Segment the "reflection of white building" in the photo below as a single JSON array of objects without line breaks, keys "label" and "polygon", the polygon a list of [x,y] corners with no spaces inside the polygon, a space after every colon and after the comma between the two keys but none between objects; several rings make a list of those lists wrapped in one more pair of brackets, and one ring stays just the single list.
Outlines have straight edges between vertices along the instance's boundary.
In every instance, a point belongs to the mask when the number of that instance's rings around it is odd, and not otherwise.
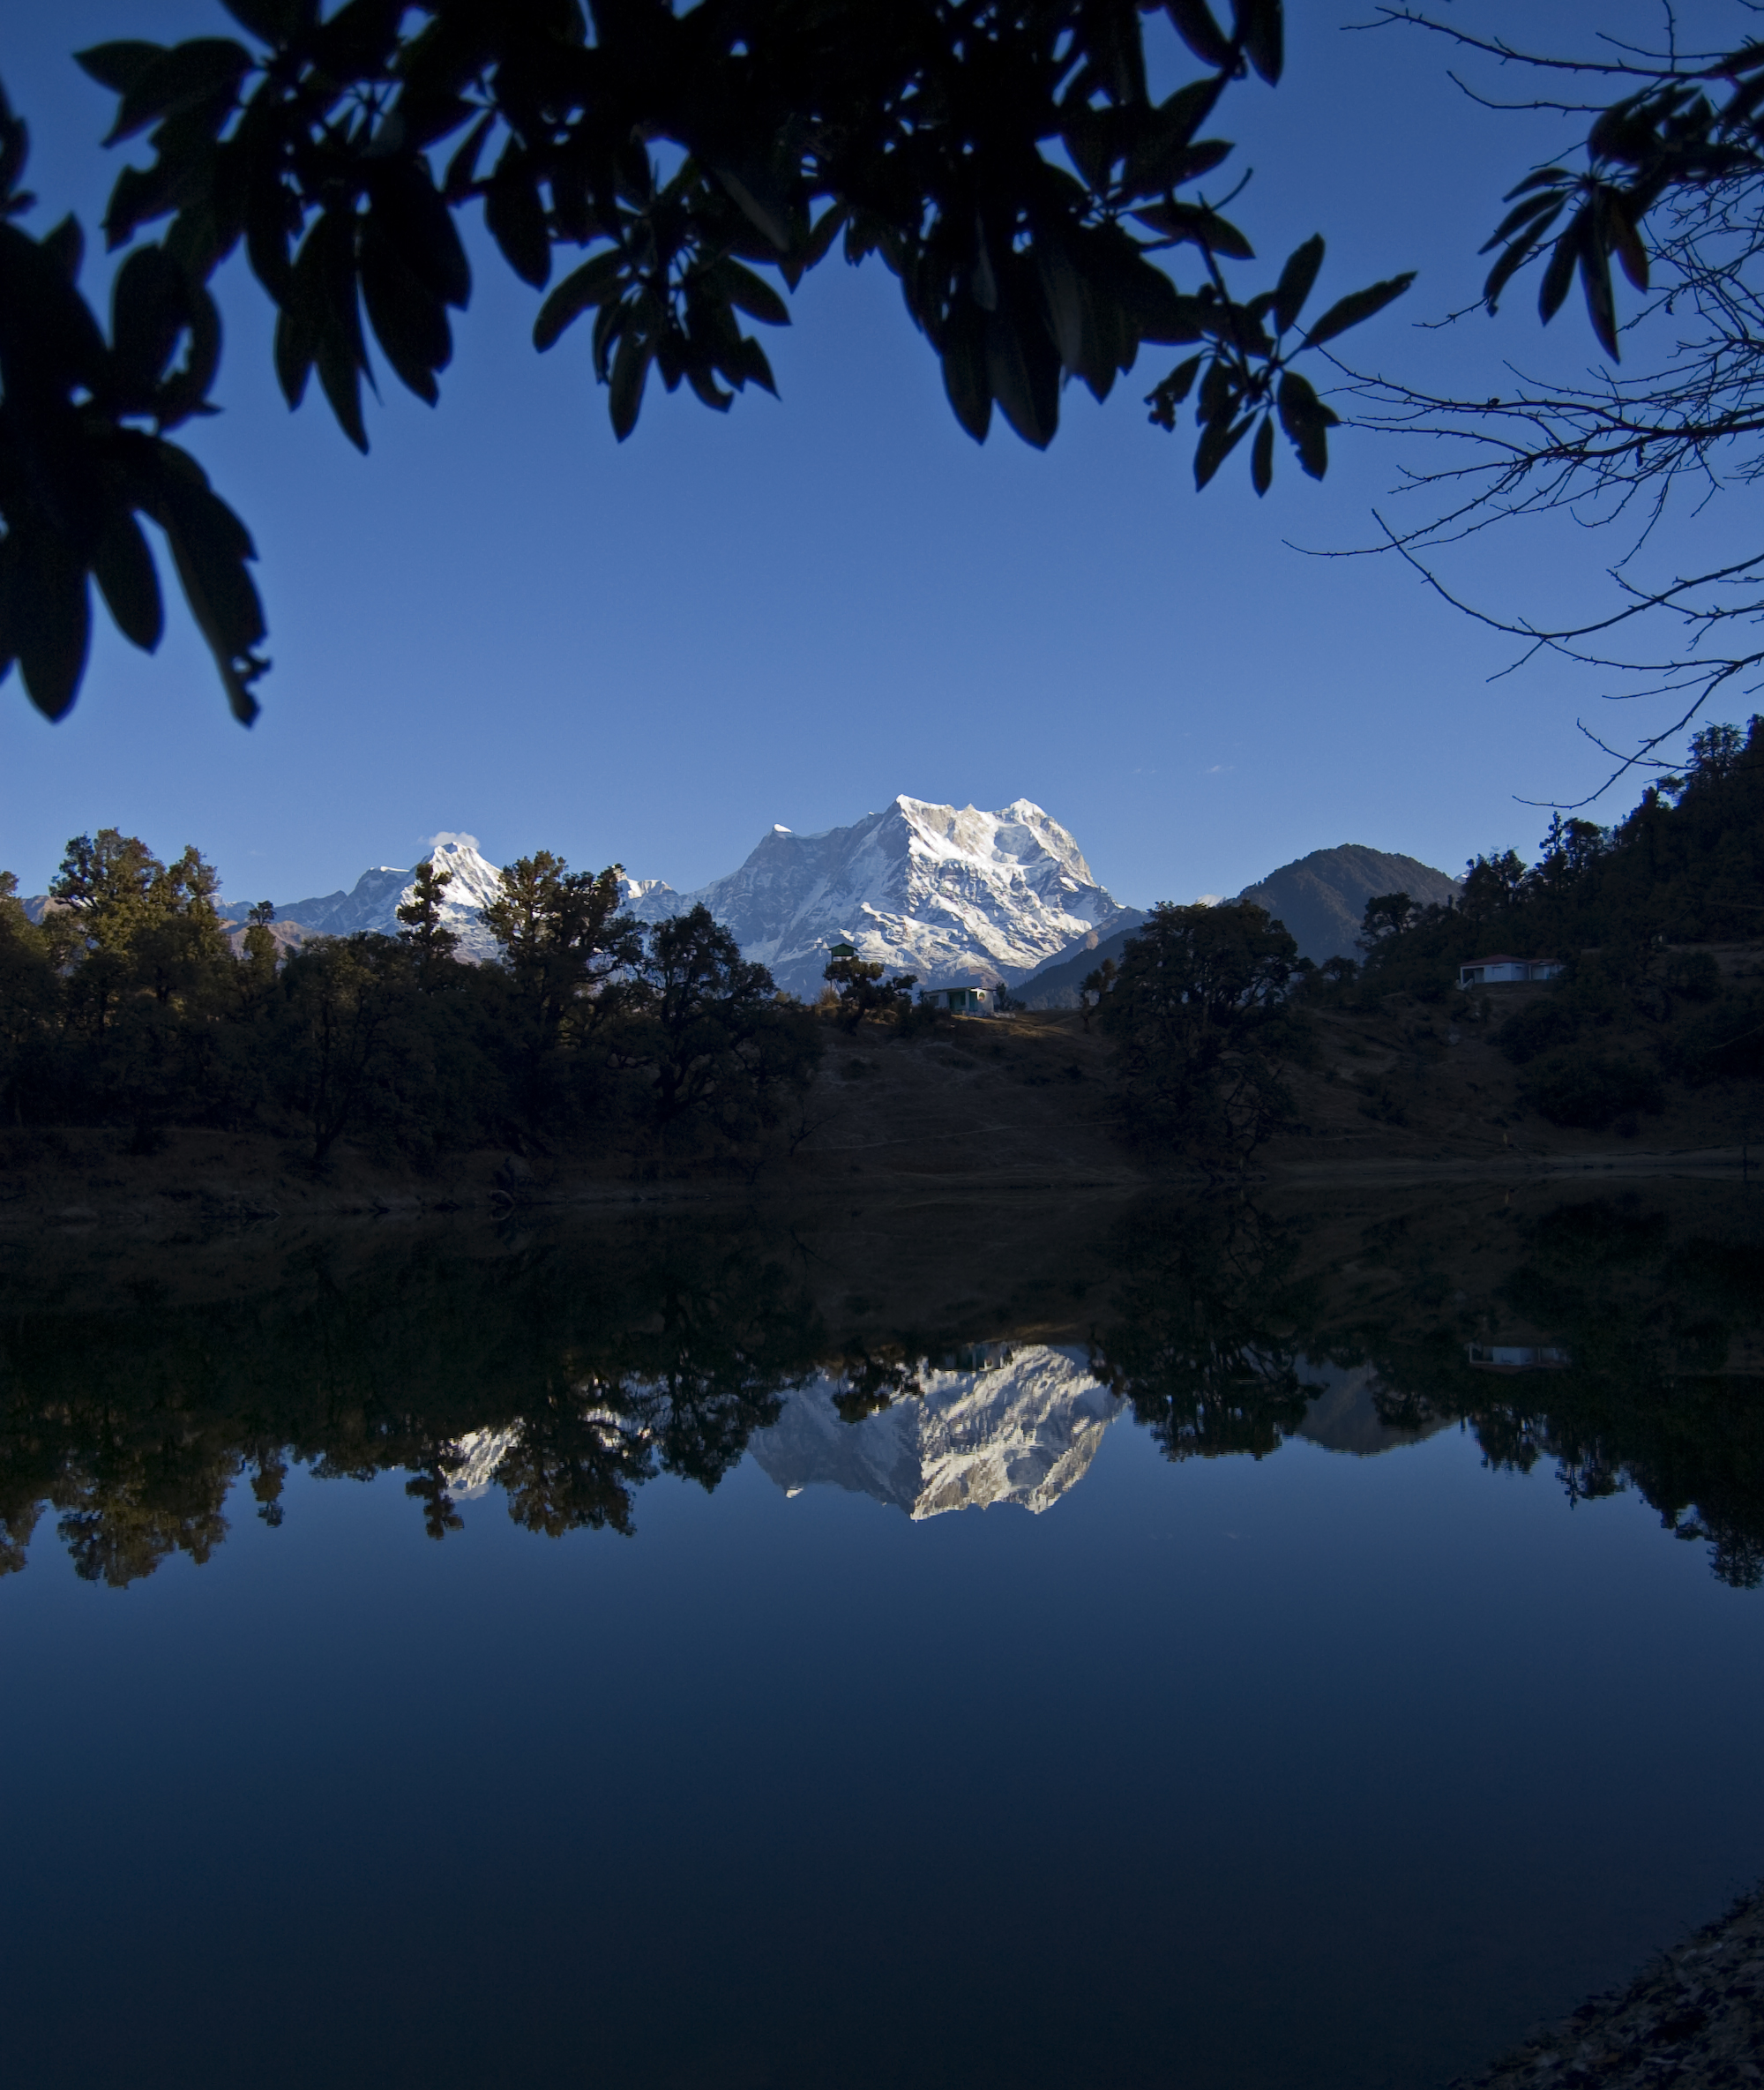
[{"label": "reflection of white building", "polygon": [[1457,984],[1461,988],[1495,984],[1514,984],[1556,978],[1563,970],[1562,961],[1553,958],[1526,960],[1505,955],[1499,955],[1466,961],[1460,966]]},{"label": "reflection of white building", "polygon": [[1039,1514],[1058,1499],[1086,1472],[1105,1431],[1125,1405],[1094,1377],[1083,1349],[989,1345],[956,1354],[951,1369],[923,1367],[916,1374],[923,1397],[904,1397],[879,1413],[848,1425],[833,1405],[841,1382],[821,1377],[789,1396],[778,1424],[753,1437],[750,1450],[761,1469],[789,1494],[818,1483],[867,1494],[920,1520],[955,1509],[1010,1501]]},{"label": "reflection of white building", "polygon": [[1479,1345],[1472,1342],[1466,1345],[1469,1361],[1472,1367],[1498,1371],[1519,1371],[1544,1368],[1561,1368],[1572,1363],[1568,1349],[1556,1345]]}]

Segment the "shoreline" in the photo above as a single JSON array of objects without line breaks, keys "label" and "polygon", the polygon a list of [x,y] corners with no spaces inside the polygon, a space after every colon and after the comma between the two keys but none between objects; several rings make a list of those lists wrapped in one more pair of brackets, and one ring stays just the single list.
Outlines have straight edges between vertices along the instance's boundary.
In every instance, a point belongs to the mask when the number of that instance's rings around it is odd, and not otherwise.
[{"label": "shoreline", "polygon": [[[725,1174],[639,1179],[553,1172],[549,1181],[487,1165],[507,1157],[485,1155],[424,1180],[341,1157],[334,1170],[311,1174],[278,1166],[191,1182],[183,1170],[143,1171],[136,1184],[116,1177],[95,1185],[85,1166],[49,1164],[0,1174],[0,1236],[16,1227],[124,1225],[137,1230],[157,1218],[187,1225],[193,1217],[234,1224],[326,1217],[415,1217],[465,1212],[494,1215],[516,1209],[556,1214],[654,1205],[789,1205],[861,1196],[877,1206],[975,1191],[944,1171],[899,1169],[865,1178],[860,1189],[831,1171],[789,1167],[751,1183]],[[1764,1160],[1736,1144],[1701,1148],[1404,1158],[1388,1157],[1276,1163],[1226,1178],[1190,1168],[1096,1170],[1050,1165],[993,1168],[985,1178],[986,1189],[1132,1195],[1164,1189],[1312,1190],[1417,1187],[1446,1183],[1532,1184],[1545,1181],[1660,1180],[1764,1182]],[[183,1180],[153,1182],[160,1172]]]},{"label": "shoreline", "polygon": [[1570,2086],[1598,2086],[1600,2090],[1635,2090],[1670,2084],[1676,2090],[1728,2090],[1729,2086],[1764,2084],[1764,1884],[1745,1894],[1723,1915],[1649,1962],[1624,1986],[1596,1995],[1567,2018],[1541,2029],[1482,2071],[1454,2078],[1446,2090],[1567,2090]]}]

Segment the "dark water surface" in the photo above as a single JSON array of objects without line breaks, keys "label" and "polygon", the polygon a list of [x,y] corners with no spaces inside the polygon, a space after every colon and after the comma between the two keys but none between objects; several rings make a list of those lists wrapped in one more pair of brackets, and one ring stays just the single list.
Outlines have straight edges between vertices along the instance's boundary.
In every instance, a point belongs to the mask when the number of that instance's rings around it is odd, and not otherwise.
[{"label": "dark water surface", "polygon": [[[1707,1917],[1764,1869],[1764,1489],[1752,1199],[1705,1187],[1573,1204],[1418,1198],[1402,1210],[1162,1209],[1038,1231],[968,1276],[979,1218],[786,1224],[299,1249],[258,1294],[122,1274],[123,1303],[94,1308],[92,1254],[73,1276],[18,1247],[5,1307],[0,1500],[25,1568],[0,1580],[4,2073],[17,2084],[873,2086],[1429,2086],[1476,2063]],[[1490,1370],[1470,1347],[1556,1352],[1550,1370]]]}]

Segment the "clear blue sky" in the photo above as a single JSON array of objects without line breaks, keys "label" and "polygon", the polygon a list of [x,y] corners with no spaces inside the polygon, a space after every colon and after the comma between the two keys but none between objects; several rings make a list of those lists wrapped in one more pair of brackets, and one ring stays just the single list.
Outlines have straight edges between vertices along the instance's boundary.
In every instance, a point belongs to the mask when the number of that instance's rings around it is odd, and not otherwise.
[{"label": "clear blue sky", "polygon": [[[1378,438],[1342,438],[1320,489],[1282,457],[1273,493],[1258,503],[1238,460],[1201,496],[1189,481],[1191,441],[1149,428],[1140,400],[1175,354],[1154,349],[1102,408],[1073,386],[1053,449],[1040,456],[1003,430],[976,448],[949,416],[934,363],[880,265],[827,264],[796,298],[797,325],[767,338],[782,401],[751,393],[725,420],[653,386],[636,436],[615,445],[580,333],[542,359],[527,341],[537,299],[475,239],[477,288],[434,412],[386,379],[363,460],[317,398],[290,416],[273,384],[265,303],[236,258],[220,281],[228,333],[214,419],[190,441],[256,534],[274,662],[255,729],[235,726],[182,606],[152,660],[102,633],[75,714],[53,728],[31,711],[15,678],[0,689],[0,864],[41,891],[71,834],[114,823],[169,851],[194,840],[218,863],[229,896],[288,898],[348,883],[370,863],[410,863],[435,829],[469,829],[497,862],[541,846],[689,888],[734,867],[774,820],[806,831],[850,821],[899,793],[990,807],[1028,796],[1074,831],[1102,881],[1131,903],[1234,890],[1312,848],[1360,841],[1454,869],[1477,847],[1534,848],[1548,817],[1514,798],[1578,797],[1600,774],[1574,719],[1598,710],[1598,687],[1548,664],[1491,682],[1507,655],[1390,561],[1318,562],[1286,547],[1364,543],[1398,459]],[[1423,272],[1411,296],[1353,339],[1361,359],[1479,394],[1507,387],[1503,355],[1533,371],[1586,365],[1596,353],[1578,311],[1541,335],[1527,294],[1443,335],[1415,326],[1473,297],[1502,190],[1565,136],[1554,120],[1478,110],[1451,86],[1441,47],[1416,34],[1343,32],[1367,7],[1297,0],[1285,83],[1235,90],[1216,124],[1256,176],[1235,213],[1274,273],[1291,245],[1319,228],[1330,243],[1319,300],[1410,266]],[[113,36],[226,33],[211,0],[4,0],[0,76],[33,128],[38,231],[71,206],[93,228],[119,159],[98,147],[112,102],[71,64],[71,49]],[[1470,580],[1499,606],[1539,609],[1587,597],[1600,552],[1568,525],[1485,544]],[[1591,26],[1656,33],[1658,7],[1561,0],[1547,10],[1470,0],[1455,18],[1570,41]],[[99,296],[106,269],[94,236],[85,284]],[[1732,4],[1699,11],[1739,34]]]}]

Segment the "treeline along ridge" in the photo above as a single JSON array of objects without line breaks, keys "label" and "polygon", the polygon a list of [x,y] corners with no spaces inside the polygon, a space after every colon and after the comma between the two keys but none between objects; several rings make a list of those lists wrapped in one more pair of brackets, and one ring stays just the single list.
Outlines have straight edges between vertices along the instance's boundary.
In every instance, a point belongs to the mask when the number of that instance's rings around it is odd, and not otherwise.
[{"label": "treeline along ridge", "polygon": [[[443,1153],[490,1146],[547,1156],[626,1153],[637,1169],[726,1165],[751,1172],[804,1142],[811,1127],[805,1102],[833,1023],[903,1040],[953,1022],[904,976],[853,958],[833,960],[818,1008],[782,994],[702,905],[647,928],[619,909],[618,866],[585,873],[545,850],[506,866],[483,916],[498,962],[463,963],[445,913],[446,872],[420,865],[397,933],[316,939],[285,955],[264,907],[234,939],[216,909],[217,873],[194,847],[170,861],[108,828],[71,843],[40,920],[29,919],[11,874],[0,874],[0,1110],[14,1127],[123,1125],[145,1153],[174,1125],[278,1133],[319,1165],[346,1140],[380,1159],[427,1166]],[[1304,961],[1283,925],[1254,903],[1158,907],[1114,963],[1088,977],[1084,1015],[1113,1045],[1117,1129],[1139,1153],[1236,1166],[1274,1135],[1300,1128],[1292,1076],[1319,1061],[1318,1023],[1409,1012],[1431,1038],[1434,1009],[1490,1023],[1530,1107],[1559,1126],[1631,1129],[1678,1086],[1752,1083],[1764,1069],[1764,995],[1755,966],[1723,969],[1708,946],[1755,941],[1764,916],[1764,723],[1700,731],[1683,774],[1650,785],[1629,816],[1611,828],[1558,816],[1529,867],[1511,850],[1473,858],[1456,903],[1417,909],[1403,893],[1375,896],[1365,907],[1363,960]],[[1459,967],[1494,954],[1560,961],[1559,980],[1509,1013],[1486,994],[1456,993]]]}]

